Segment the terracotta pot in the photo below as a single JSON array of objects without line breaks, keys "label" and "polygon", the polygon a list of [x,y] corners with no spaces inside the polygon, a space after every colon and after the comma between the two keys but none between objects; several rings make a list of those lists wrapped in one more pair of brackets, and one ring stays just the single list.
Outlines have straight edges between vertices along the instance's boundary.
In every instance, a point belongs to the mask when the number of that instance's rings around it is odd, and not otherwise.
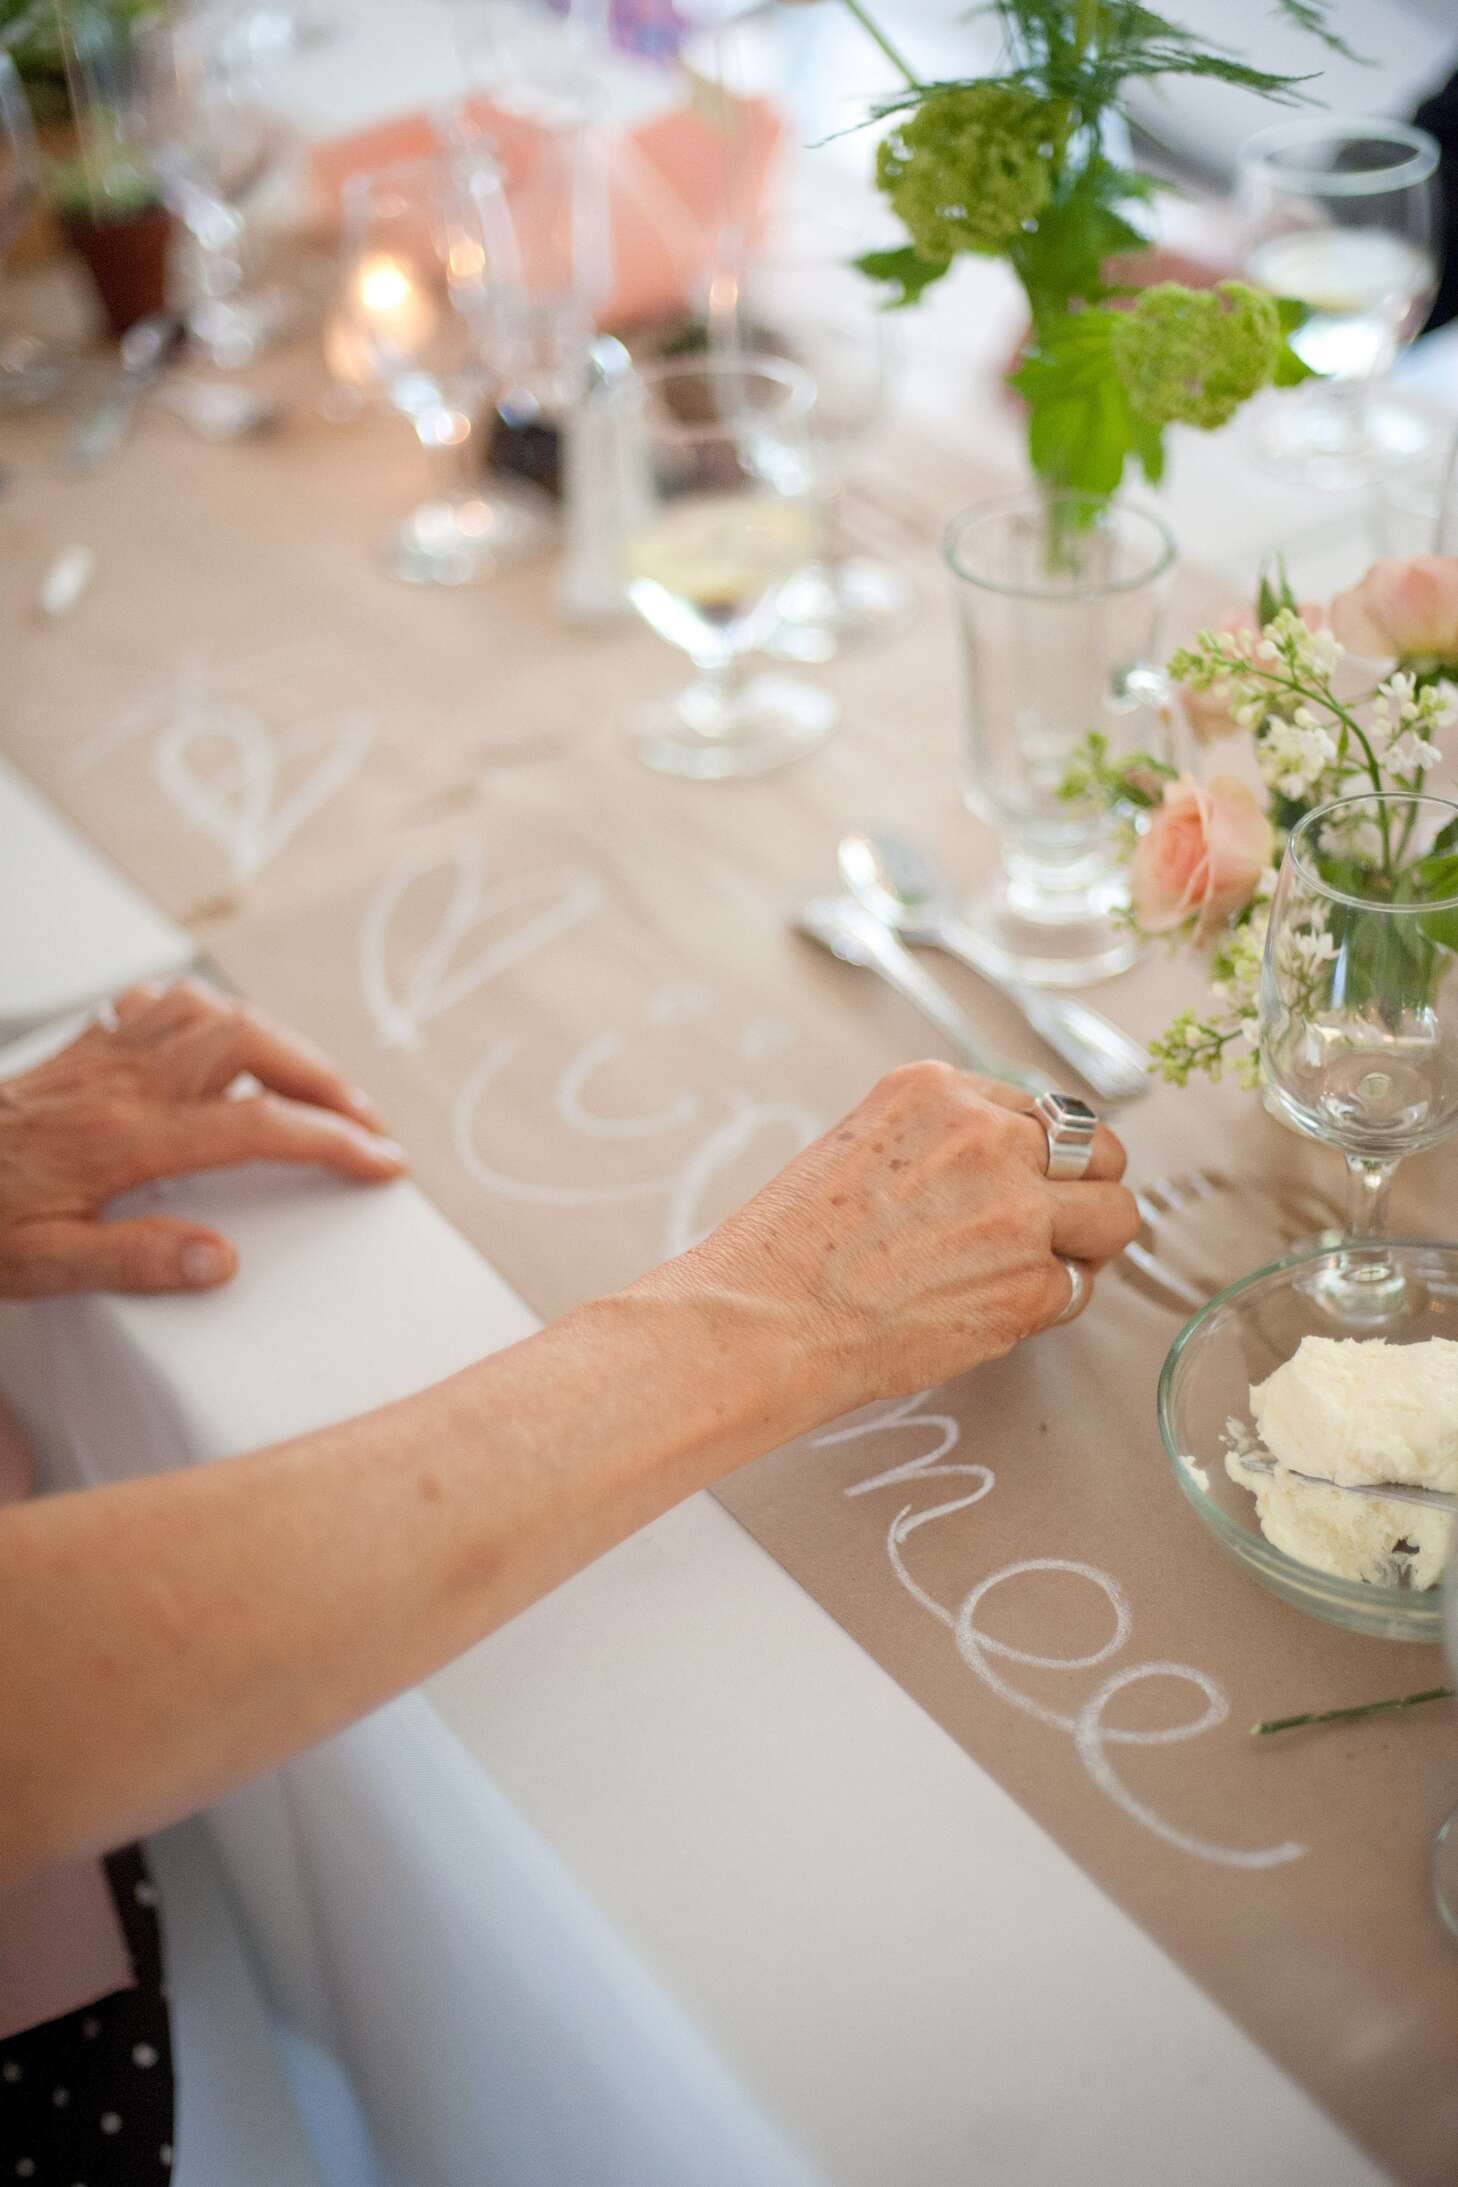
[{"label": "terracotta pot", "polygon": [[140,319],[165,309],[167,263],[173,218],[164,207],[153,206],[133,216],[96,221],[69,212],[61,217],[67,241],[89,270],[110,330],[119,337]]}]

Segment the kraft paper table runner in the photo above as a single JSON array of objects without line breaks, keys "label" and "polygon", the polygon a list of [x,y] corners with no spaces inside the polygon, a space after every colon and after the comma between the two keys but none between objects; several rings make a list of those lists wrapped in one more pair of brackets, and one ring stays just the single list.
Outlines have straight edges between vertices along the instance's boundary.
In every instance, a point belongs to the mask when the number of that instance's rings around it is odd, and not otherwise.
[{"label": "kraft paper table runner", "polygon": [[[11,436],[27,470],[5,505],[6,750],[205,944],[244,990],[321,1038],[380,1098],[427,1189],[543,1314],[622,1281],[702,1232],[895,1061],[936,1046],[900,1002],[789,934],[784,913],[831,878],[836,833],[867,816],[919,835],[965,880],[992,853],[956,796],[954,651],[933,552],[911,555],[926,612],[901,644],[826,672],[846,716],[837,739],[805,766],[755,784],[693,787],[645,775],[621,735],[633,703],[672,684],[679,663],[644,632],[573,635],[552,621],[549,565],[520,571],[475,594],[417,594],[375,575],[368,547],[418,486],[403,434],[307,429],[252,451],[204,451],[155,423],[100,482],[57,482],[53,428],[34,420]],[[1208,1289],[1297,1235],[1336,1186],[1335,1158],[1289,1139],[1235,1091],[1162,1091],[1125,1115],[1138,1177],[1168,1209],[1150,1241],[1155,1267],[1110,1275],[1085,1321],[908,1408],[883,1407],[745,1471],[720,1492],[751,1533],[1279,2060],[1401,2178],[1427,2187],[1458,2172],[1458,1962],[1428,1906],[1427,1839],[1458,1792],[1458,1736],[1445,1711],[1256,1747],[1250,1720],[1439,1682],[1437,1651],[1360,1642],[1277,1604],[1226,1562],[1168,1480],[1153,1421],[1154,1380],[1191,1288]],[[39,628],[15,579],[79,537],[98,551],[93,592],[64,626]],[[936,518],[983,486],[974,466],[908,441],[887,453],[886,476]],[[1171,1012],[1189,974],[1158,958],[1100,996],[1134,1030],[1148,1034]],[[1403,1180],[1403,1205],[1423,1233],[1455,1228],[1450,1154],[1438,1153]],[[994,1042],[1031,1058],[1037,1048],[1004,1004],[949,971]],[[1195,1198],[1159,1187],[1199,1169],[1223,1179]]]}]

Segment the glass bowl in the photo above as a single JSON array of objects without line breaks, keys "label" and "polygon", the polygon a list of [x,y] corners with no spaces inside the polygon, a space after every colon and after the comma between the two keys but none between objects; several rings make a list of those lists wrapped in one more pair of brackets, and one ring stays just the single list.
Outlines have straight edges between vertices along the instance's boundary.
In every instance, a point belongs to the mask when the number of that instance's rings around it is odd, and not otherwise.
[{"label": "glass bowl", "polygon": [[[1442,1588],[1419,1592],[1337,1577],[1297,1560],[1268,1541],[1259,1529],[1254,1496],[1226,1475],[1224,1432],[1229,1419],[1251,1429],[1249,1390],[1291,1357],[1306,1334],[1348,1335],[1322,1305],[1322,1286],[1338,1258],[1335,1248],[1300,1252],[1248,1275],[1219,1292],[1181,1331],[1162,1369],[1157,1400],[1161,1435],[1179,1487],[1211,1532],[1254,1577],[1285,1601],[1362,1635],[1436,1644],[1443,1638]],[[1404,1276],[1404,1311],[1380,1332],[1389,1342],[1414,1342],[1435,1336],[1458,1340],[1458,1245],[1396,1240],[1382,1248]]]}]

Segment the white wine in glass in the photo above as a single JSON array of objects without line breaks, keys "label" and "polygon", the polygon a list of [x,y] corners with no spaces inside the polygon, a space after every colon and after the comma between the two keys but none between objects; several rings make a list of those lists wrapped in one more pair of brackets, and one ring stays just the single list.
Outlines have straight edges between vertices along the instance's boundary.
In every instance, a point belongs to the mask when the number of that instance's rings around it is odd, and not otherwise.
[{"label": "white wine in glass", "polygon": [[724,646],[734,654],[752,647],[774,619],[774,597],[779,587],[805,562],[813,547],[813,526],[803,502],[769,493],[691,495],[666,507],[630,538],[625,559],[630,598],[646,621],[665,638],[696,658]]},{"label": "white wine in glass", "polygon": [[1395,463],[1412,462],[1429,452],[1432,427],[1420,411],[1374,388],[1419,330],[1437,288],[1436,186],[1440,147],[1427,133],[1399,122],[1318,117],[1275,126],[1253,137],[1242,156],[1241,186],[1249,228],[1245,271],[1253,284],[1305,306],[1307,317],[1291,336],[1292,348],[1320,379],[1269,404],[1259,438],[1263,457],[1308,484],[1339,489],[1379,480]]},{"label": "white wine in glass", "polygon": [[758,774],[797,758],[821,741],[834,719],[830,700],[812,684],[783,675],[744,676],[744,659],[776,625],[778,593],[814,552],[813,470],[806,433],[815,390],[805,373],[781,359],[734,356],[670,361],[646,368],[625,385],[619,398],[633,481],[632,509],[623,543],[622,568],[630,600],[647,624],[690,656],[698,675],[669,708],[654,708],[641,727],[640,755],[655,770],[709,780]]}]

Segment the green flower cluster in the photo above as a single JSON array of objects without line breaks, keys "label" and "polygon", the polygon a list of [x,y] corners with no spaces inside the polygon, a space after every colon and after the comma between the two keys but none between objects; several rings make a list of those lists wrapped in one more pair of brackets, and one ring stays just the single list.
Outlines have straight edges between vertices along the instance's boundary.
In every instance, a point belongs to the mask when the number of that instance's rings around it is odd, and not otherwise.
[{"label": "green flower cluster", "polygon": [[1047,206],[1053,182],[1048,102],[1016,86],[985,82],[931,94],[884,138],[877,150],[877,180],[924,259],[945,262],[963,251],[999,256]]},{"label": "green flower cluster", "polygon": [[1249,397],[1273,380],[1285,341],[1278,306],[1271,297],[1236,281],[1226,281],[1209,290],[1193,290],[1172,282],[1147,287],[1128,311],[1120,314],[1113,336],[1113,360],[1133,410],[1159,428],[1177,421],[1209,431],[1226,423]]}]

